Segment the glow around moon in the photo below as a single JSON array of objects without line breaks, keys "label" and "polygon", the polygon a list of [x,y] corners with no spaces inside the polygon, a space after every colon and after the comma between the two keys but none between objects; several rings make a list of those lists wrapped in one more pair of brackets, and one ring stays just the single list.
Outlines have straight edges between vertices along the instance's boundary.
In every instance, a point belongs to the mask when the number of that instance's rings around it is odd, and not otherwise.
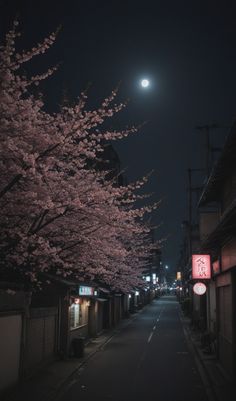
[{"label": "glow around moon", "polygon": [[148,79],[142,79],[141,81],[141,85],[144,89],[145,88],[149,87],[150,83]]}]

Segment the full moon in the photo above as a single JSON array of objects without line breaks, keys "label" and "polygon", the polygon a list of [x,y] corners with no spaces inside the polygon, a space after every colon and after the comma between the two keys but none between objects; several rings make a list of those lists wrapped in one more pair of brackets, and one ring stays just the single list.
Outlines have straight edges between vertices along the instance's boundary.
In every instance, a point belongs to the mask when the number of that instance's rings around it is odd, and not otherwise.
[{"label": "full moon", "polygon": [[147,88],[149,85],[150,84],[148,79],[142,79],[141,81],[141,85],[143,88]]}]

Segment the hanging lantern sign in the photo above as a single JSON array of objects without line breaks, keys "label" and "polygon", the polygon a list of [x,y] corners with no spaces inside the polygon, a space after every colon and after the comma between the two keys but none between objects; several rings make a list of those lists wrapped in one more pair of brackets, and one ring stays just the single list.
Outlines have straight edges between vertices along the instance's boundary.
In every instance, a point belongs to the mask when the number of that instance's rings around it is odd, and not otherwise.
[{"label": "hanging lantern sign", "polygon": [[198,295],[202,295],[205,294],[206,290],[206,286],[205,284],[201,282],[197,282],[193,287],[193,289],[194,293]]},{"label": "hanging lantern sign", "polygon": [[211,277],[211,270],[210,255],[192,255],[192,279],[210,279]]}]

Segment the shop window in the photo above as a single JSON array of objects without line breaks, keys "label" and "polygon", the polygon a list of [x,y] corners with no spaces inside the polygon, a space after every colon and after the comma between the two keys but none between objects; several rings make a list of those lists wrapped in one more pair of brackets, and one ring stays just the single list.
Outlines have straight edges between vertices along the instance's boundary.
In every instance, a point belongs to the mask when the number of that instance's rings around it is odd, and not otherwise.
[{"label": "shop window", "polygon": [[70,329],[74,329],[80,326],[81,326],[82,315],[81,314],[81,306],[82,305],[73,303],[70,307],[69,310],[70,325]]}]

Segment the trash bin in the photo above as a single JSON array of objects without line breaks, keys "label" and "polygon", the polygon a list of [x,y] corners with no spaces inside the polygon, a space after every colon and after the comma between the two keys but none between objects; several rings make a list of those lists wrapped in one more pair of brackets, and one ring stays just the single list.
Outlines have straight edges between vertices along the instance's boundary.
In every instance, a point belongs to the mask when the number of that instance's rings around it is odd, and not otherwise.
[{"label": "trash bin", "polygon": [[73,352],[74,356],[79,358],[84,356],[84,338],[82,337],[77,337],[79,338],[74,338],[73,341],[72,346],[73,344]]}]

